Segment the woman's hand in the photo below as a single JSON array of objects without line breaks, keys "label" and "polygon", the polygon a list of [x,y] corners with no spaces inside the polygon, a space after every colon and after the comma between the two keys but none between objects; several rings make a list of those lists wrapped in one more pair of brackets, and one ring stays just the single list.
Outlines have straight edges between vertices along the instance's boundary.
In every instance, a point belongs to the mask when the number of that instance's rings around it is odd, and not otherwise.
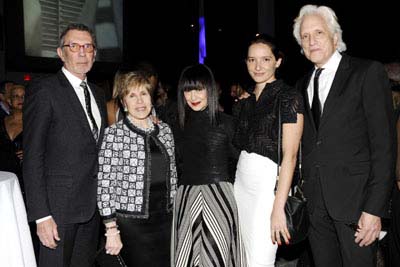
[{"label": "woman's hand", "polygon": [[251,95],[247,92],[245,90],[238,98],[239,100],[246,99]]},{"label": "woman's hand", "polygon": [[[291,237],[287,228],[286,221],[286,216],[284,210],[284,208],[273,208],[273,210],[271,216],[271,237],[273,244],[278,243],[278,245],[281,245],[283,241],[288,245]],[[284,240],[281,240],[282,236]]]},{"label": "woman's hand", "polygon": [[123,246],[123,244],[122,244],[119,232],[116,231],[118,230],[113,229],[113,232],[112,230],[108,230],[106,234],[107,234],[105,249],[106,249],[106,253],[112,255],[118,255]]}]

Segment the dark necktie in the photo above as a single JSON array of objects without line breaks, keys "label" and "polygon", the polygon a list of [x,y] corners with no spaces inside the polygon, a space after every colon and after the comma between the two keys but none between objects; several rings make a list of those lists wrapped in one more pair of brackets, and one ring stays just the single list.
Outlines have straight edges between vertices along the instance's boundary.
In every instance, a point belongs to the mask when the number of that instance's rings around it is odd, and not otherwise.
[{"label": "dark necktie", "polygon": [[86,82],[83,81],[80,85],[81,88],[83,88],[85,98],[85,102],[86,110],[93,127],[92,128],[92,134],[96,141],[98,140],[98,127],[95,121],[93,114],[92,115],[91,102],[90,95]]},{"label": "dark necktie", "polygon": [[318,129],[320,121],[321,113],[322,108],[319,96],[319,77],[323,69],[324,68],[319,68],[315,71],[314,80],[314,87],[313,85],[314,91],[313,98],[312,102],[311,109],[313,116],[316,128]]}]

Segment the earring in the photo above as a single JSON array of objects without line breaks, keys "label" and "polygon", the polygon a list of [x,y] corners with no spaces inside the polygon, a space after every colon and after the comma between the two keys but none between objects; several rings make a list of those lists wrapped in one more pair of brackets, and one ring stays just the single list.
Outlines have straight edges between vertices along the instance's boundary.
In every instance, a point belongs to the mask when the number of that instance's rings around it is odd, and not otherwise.
[{"label": "earring", "polygon": [[125,113],[129,111],[128,110],[126,106],[124,106],[124,111]]}]

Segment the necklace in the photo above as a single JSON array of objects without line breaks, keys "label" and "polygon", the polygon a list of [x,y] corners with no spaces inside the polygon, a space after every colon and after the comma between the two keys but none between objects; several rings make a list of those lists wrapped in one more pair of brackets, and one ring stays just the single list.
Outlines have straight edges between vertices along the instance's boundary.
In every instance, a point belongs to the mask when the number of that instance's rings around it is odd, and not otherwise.
[{"label": "necklace", "polygon": [[146,133],[152,132],[154,129],[154,125],[152,121],[149,117],[147,119],[146,117],[147,124],[150,126],[146,127],[143,127],[134,122],[134,121],[130,115],[127,115],[127,117],[130,123],[137,128]]}]

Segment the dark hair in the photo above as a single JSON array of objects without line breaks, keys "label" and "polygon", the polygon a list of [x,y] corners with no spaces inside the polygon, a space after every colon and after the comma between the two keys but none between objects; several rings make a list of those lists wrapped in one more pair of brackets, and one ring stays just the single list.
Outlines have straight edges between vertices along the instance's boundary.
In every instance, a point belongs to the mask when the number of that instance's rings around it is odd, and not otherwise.
[{"label": "dark hair", "polygon": [[201,90],[205,89],[207,92],[208,113],[211,124],[215,124],[218,110],[218,95],[216,82],[213,74],[210,68],[203,64],[197,64],[186,67],[182,72],[178,84],[177,97],[178,109],[179,123],[182,128],[184,127],[187,105],[186,100],[184,96],[185,91],[197,90]]},{"label": "dark hair", "polygon": [[140,71],[148,78],[152,76],[153,76],[158,79],[158,73],[156,68],[153,64],[148,61],[140,61],[135,64],[134,63],[133,70],[136,71]]},{"label": "dark hair", "polygon": [[72,30],[75,30],[87,32],[90,34],[93,42],[94,47],[96,48],[97,46],[96,38],[94,32],[87,26],[83,24],[77,23],[71,23],[73,24],[69,24],[63,31],[60,36],[59,41],[59,46],[61,49],[64,44],[64,39],[67,33]]},{"label": "dark hair", "polygon": [[5,93],[6,89],[6,85],[10,83],[14,84],[15,82],[9,80],[5,80],[1,82],[0,85],[0,92],[1,94],[5,94],[6,92]]},{"label": "dark hair", "polygon": [[266,34],[257,34],[256,36],[251,39],[248,45],[248,49],[251,45],[260,43],[269,46],[276,60],[278,60],[280,57],[283,62],[284,57],[284,53],[280,50],[276,41],[274,38]]}]

